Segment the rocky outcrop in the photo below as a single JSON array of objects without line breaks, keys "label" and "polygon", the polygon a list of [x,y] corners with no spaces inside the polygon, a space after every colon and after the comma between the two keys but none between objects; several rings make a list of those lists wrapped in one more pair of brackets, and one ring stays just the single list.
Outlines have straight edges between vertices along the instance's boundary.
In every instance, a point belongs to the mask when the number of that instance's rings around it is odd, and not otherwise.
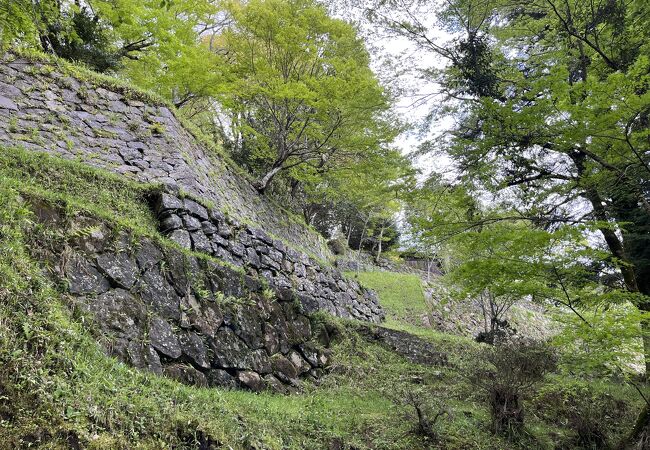
[{"label": "rocky outcrop", "polygon": [[[297,297],[306,312],[325,310],[337,316],[376,322],[383,320],[383,313],[373,293],[348,280],[325,262],[331,255],[323,239],[268,199],[260,196],[245,177],[215,151],[207,150],[183,127],[169,108],[146,99],[143,94],[96,79],[81,79],[64,67],[10,56],[0,63],[0,145],[20,145],[28,149],[80,160],[143,182],[161,183],[168,193],[160,197],[157,208],[161,231],[184,248],[205,253],[244,269],[248,275],[261,277],[284,298]],[[127,272],[119,275],[123,289],[131,289],[132,276]],[[201,201],[180,199],[179,191]],[[138,280],[142,284],[156,284],[158,279]]]},{"label": "rocky outcrop", "polygon": [[160,222],[161,232],[184,248],[209,254],[245,270],[247,275],[260,277],[284,299],[294,298],[300,302],[304,311],[308,313],[323,310],[340,317],[357,319],[372,322],[380,322],[384,316],[375,293],[362,287],[356,281],[345,279],[338,270],[319,263],[305,254],[297,252],[278,239],[273,238],[263,231],[227,218],[216,209],[210,209],[189,198],[182,199],[169,193],[162,193],[156,201],[156,212]]},{"label": "rocky outcrop", "polygon": [[[94,324],[92,328],[108,353],[135,367],[177,379],[185,383],[200,386],[242,387],[256,391],[267,389],[285,393],[299,389],[301,379],[318,377],[327,365],[329,351],[312,341],[311,322],[294,295],[277,295],[257,278],[207,257],[200,257],[149,238],[137,237],[127,231],[118,231],[92,218],[82,217],[74,220],[82,224],[75,229],[93,230],[89,233],[76,233],[60,247],[54,246],[49,255],[59,280],[64,280],[73,307]],[[71,227],[64,220],[56,219],[57,227]],[[36,217],[58,217],[51,211]]]}]

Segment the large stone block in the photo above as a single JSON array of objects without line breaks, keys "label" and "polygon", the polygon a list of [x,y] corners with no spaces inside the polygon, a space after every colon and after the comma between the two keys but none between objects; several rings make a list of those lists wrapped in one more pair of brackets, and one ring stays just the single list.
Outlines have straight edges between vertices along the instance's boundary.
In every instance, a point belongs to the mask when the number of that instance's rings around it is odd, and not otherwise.
[{"label": "large stone block", "polygon": [[146,303],[152,306],[155,311],[165,318],[175,320],[180,320],[180,299],[174,288],[170,285],[157,267],[146,271],[136,284],[135,290]]},{"label": "large stone block", "polygon": [[192,364],[201,368],[208,369],[211,367],[208,355],[208,350],[203,340],[195,332],[186,332],[179,335],[179,340],[183,355],[187,357]]},{"label": "large stone block", "polygon": [[113,253],[106,253],[98,255],[96,260],[99,269],[111,280],[117,285],[130,290],[134,285],[139,274],[139,270],[133,257],[124,252],[115,254]]},{"label": "large stone block", "polygon": [[159,353],[170,358],[175,359],[180,357],[182,353],[182,349],[177,336],[174,333],[171,326],[168,322],[157,316],[154,316],[150,319],[149,324],[148,335],[150,343]]},{"label": "large stone block", "polygon": [[86,259],[79,255],[75,255],[66,263],[65,272],[68,283],[68,289],[73,294],[101,294],[109,290],[110,284],[108,280]]}]

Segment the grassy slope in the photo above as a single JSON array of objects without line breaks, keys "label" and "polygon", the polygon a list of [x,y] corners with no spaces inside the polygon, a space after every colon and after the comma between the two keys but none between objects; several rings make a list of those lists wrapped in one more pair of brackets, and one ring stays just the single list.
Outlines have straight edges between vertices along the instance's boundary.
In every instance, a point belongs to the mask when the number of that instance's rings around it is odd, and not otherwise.
[{"label": "grassy slope", "polygon": [[[572,412],[580,418],[573,418],[582,424],[595,423],[595,429],[601,430],[607,437],[610,444],[618,441],[635,419],[635,411],[641,408],[642,401],[632,386],[590,376],[578,378],[566,373],[551,375],[548,380],[527,402],[527,436],[517,445],[508,441],[503,448],[524,448],[527,444],[537,448],[553,448],[560,442],[570,442],[575,436],[575,423],[566,425]],[[373,272],[348,273],[348,277],[355,277],[364,285],[378,292],[381,303],[386,312],[386,321],[383,326],[413,334],[431,341],[434,346],[446,352],[452,365],[458,366],[458,371],[452,370],[448,372],[456,386],[454,390],[449,391],[449,386],[435,385],[436,395],[445,398],[446,405],[452,405],[452,409],[466,407],[467,403],[458,400],[465,394],[467,399],[478,408],[477,414],[485,414],[485,409],[475,404],[481,400],[462,372],[471,370],[475,357],[483,345],[461,336],[443,333],[420,325],[422,316],[429,311],[422,289],[422,284],[418,275],[378,271]],[[499,448],[492,435],[483,428],[484,445]],[[455,413],[453,421],[447,430],[465,430]],[[575,398],[585,400],[586,410],[579,410]],[[606,412],[607,407],[613,409],[621,408],[618,417],[614,411]],[[583,448],[572,442],[571,448]],[[560,355],[569,359],[572,355]],[[449,448],[457,448],[455,443]],[[551,400],[556,403],[549,406]]]},{"label": "grassy slope", "polygon": [[[488,417],[484,401],[465,380],[461,369],[451,367],[439,368],[414,365],[376,345],[365,342],[355,333],[355,325],[322,316],[314,317],[315,327],[326,326],[338,336],[331,370],[319,386],[307,386],[304,394],[289,396],[186,387],[174,381],[133,370],[103,354],[88,330],[67,308],[65,296],[44,278],[40,261],[35,260],[33,250],[45,245],[52,232],[38,227],[21,197],[40,198],[66,205],[69,215],[84,211],[155,237],[155,224],[147,206],[146,194],[155,187],[130,183],[118,177],[74,163],[5,149],[0,154],[0,448],[17,448],[29,445],[45,448],[68,448],[78,442],[82,448],[194,448],[206,436],[233,448],[322,449],[335,442],[358,448],[395,449],[426,448],[430,443],[412,432],[415,422],[412,409],[402,403],[403,391],[419,391],[430,413],[445,407],[451,415],[438,424],[439,443],[435,447],[454,449],[550,448],[548,425],[532,413],[528,434],[518,445],[494,436],[487,431]],[[461,355],[471,354],[478,347],[473,342],[420,329],[415,325],[425,303],[416,278],[397,274],[360,274],[363,283],[377,289],[389,315],[388,326],[418,332],[462,367]]]},{"label": "grassy slope", "polygon": [[449,345],[461,348],[470,347],[476,349],[477,347],[472,340],[460,336],[442,333],[422,326],[422,318],[428,311],[420,279],[417,275],[411,274],[378,271],[374,272],[348,272],[346,276],[356,278],[363,285],[374,290],[379,293],[381,304],[386,313],[386,320],[383,326],[406,332],[435,341],[439,345]]},{"label": "grassy slope", "polygon": [[288,397],[187,387],[172,381],[133,370],[104,355],[86,330],[67,310],[64,296],[43,278],[39,263],[29,251],[30,247],[45,246],[53,230],[43,230],[36,224],[22,197],[42,199],[65,206],[68,214],[89,213],[111,221],[117,218],[118,224],[148,235],[155,235],[155,225],[146,201],[147,192],[156,187],[133,184],[111,175],[76,163],[4,148],[0,155],[0,302],[0,393],[0,448],[15,448],[33,442],[52,448],[66,448],[69,442],[79,439],[84,445],[99,448],[158,448],[170,446],[194,448],[193,440],[197,430],[236,449],[254,445],[263,448],[317,448],[336,436],[352,442],[372,432],[378,416],[391,417],[390,402],[374,393],[353,392],[347,387],[314,391],[302,396]]},{"label": "grassy slope", "polygon": [[403,419],[405,408],[394,404],[386,394],[404,374],[432,369],[413,368],[402,359],[378,347],[367,345],[349,331],[337,348],[336,373],[327,378],[321,387],[308,387],[304,395],[290,397],[187,387],[172,381],[133,370],[104,355],[91,337],[91,333],[70,314],[63,295],[43,277],[40,265],[30,250],[47,244],[53,230],[44,230],[37,225],[22,198],[39,199],[65,206],[68,214],[91,214],[154,237],[155,225],[145,199],[154,186],[139,185],[77,163],[4,148],[0,154],[0,281],[0,391],[0,447],[13,448],[33,443],[49,448],[65,448],[76,440],[93,448],[157,448],[171,446],[193,448],[195,435],[205,434],[234,448],[321,448],[334,438],[360,447],[397,448],[418,448],[418,444],[408,432],[412,423]]},{"label": "grassy slope", "polygon": [[[378,271],[376,272],[362,272],[358,274],[358,280],[364,285],[375,290],[381,294],[381,302],[387,314],[387,324],[394,325],[399,325],[406,322],[415,325],[421,324],[421,317],[427,313],[427,308],[419,277],[412,274],[404,274]],[[351,277],[356,277],[354,272],[346,274]]]}]

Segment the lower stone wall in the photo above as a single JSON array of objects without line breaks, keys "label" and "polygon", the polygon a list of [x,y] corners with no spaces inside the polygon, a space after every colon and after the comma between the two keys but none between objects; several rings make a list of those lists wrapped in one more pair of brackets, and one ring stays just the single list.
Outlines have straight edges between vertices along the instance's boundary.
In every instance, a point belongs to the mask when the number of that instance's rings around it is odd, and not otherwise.
[{"label": "lower stone wall", "polygon": [[278,297],[256,277],[247,275],[242,271],[225,266],[210,258],[199,257],[149,238],[136,238],[127,231],[117,231],[92,218],[74,218],[74,226],[66,222],[55,208],[41,205],[36,207],[37,215],[47,226],[90,231],[77,233],[50,254],[57,280],[63,280],[73,307],[94,324],[98,339],[108,353],[135,367],[174,378],[186,383],[201,386],[242,387],[257,391],[267,389],[285,393],[299,390],[301,378],[318,378],[328,361],[328,351],[313,341],[310,319],[291,295]]},{"label": "lower stone wall", "polygon": [[184,248],[205,253],[244,269],[247,275],[264,278],[281,299],[297,298],[307,313],[323,310],[340,317],[380,323],[385,317],[375,292],[364,288],[355,281],[347,279],[337,269],[326,266],[303,253],[299,253],[263,231],[227,218],[217,209],[209,209],[193,200],[168,193],[162,193],[158,199],[155,207],[160,223],[161,232]]}]

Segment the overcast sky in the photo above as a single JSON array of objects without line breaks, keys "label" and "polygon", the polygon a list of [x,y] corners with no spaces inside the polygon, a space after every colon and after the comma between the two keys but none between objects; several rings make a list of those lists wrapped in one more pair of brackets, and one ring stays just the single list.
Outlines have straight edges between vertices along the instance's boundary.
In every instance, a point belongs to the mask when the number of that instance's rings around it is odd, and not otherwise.
[{"label": "overcast sky", "polygon": [[[423,80],[419,77],[418,70],[433,67],[440,68],[444,67],[444,60],[430,53],[425,53],[406,38],[381,36],[376,33],[368,32],[370,28],[367,22],[361,19],[362,9],[356,5],[340,6],[334,14],[347,20],[353,19],[360,24],[372,57],[372,67],[384,83],[394,88],[397,82],[401,93],[398,97],[396,111],[402,119],[415,126],[419,125],[435,104],[443,100],[439,97],[430,95],[438,90],[437,86],[429,80]],[[431,139],[443,133],[451,127],[452,123],[451,119],[443,119],[434,123],[429,134],[421,135],[415,130],[401,134],[395,143],[404,155],[415,151],[424,140]],[[420,157],[416,162],[425,177],[433,170],[440,173],[448,173],[450,169],[450,161],[442,157]],[[444,39],[450,36],[442,30],[432,27],[430,35],[437,39]],[[448,177],[453,178],[456,174],[450,173]],[[391,79],[396,73],[398,78]]]}]

